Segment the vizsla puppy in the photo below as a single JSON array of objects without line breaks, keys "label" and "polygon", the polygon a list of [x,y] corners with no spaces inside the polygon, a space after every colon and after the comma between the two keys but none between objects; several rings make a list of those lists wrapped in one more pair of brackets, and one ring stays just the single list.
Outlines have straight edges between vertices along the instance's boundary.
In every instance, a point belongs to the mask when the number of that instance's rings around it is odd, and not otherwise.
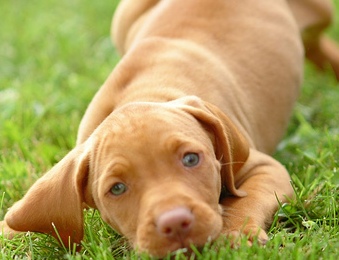
[{"label": "vizsla puppy", "polygon": [[282,202],[293,195],[289,175],[283,166],[270,156],[284,133],[302,81],[304,55],[302,37],[306,46],[306,53],[321,69],[329,63],[339,77],[339,50],[330,40],[322,36],[322,30],[330,24],[332,8],[329,1],[321,0],[265,1],[239,0],[122,0],[115,16],[112,34],[117,47],[124,57],[92,100],[79,127],[77,146],[62,160],[32,186],[25,196],[8,211],[2,224],[3,233],[10,235],[25,231],[49,233],[56,237],[55,226],[64,244],[79,243],[83,237],[83,208],[87,206],[98,209],[103,219],[113,228],[128,238],[133,246],[154,256],[162,257],[169,252],[195,244],[201,246],[222,234],[234,239],[243,234],[247,236],[250,244],[256,237],[263,245],[268,239],[265,229],[278,205],[277,198]]}]

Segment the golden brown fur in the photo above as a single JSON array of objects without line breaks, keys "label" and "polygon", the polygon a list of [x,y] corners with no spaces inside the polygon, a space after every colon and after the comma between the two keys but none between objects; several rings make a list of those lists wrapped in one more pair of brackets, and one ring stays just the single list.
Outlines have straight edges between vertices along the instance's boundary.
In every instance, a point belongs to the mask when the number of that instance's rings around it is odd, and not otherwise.
[{"label": "golden brown fur", "polygon": [[330,24],[332,8],[329,1],[321,0],[260,1],[250,0],[160,0],[122,0],[116,12],[111,35],[123,58],[94,97],[86,112],[79,128],[77,146],[61,161],[33,185],[26,195],[9,210],[1,224],[4,234],[10,235],[25,231],[49,233],[56,236],[53,226],[57,229],[63,243],[79,243],[83,236],[83,205],[98,209],[103,219],[116,230],[126,236],[134,247],[160,257],[171,251],[194,244],[200,246],[223,233],[233,239],[243,234],[248,235],[249,243],[256,237],[263,244],[268,240],[265,229],[278,205],[277,198],[282,202],[293,195],[288,174],[284,167],[270,156],[284,133],[302,81],[304,51],[303,42],[307,56],[322,69],[329,63],[339,77],[339,52],[337,46],[321,33]]}]

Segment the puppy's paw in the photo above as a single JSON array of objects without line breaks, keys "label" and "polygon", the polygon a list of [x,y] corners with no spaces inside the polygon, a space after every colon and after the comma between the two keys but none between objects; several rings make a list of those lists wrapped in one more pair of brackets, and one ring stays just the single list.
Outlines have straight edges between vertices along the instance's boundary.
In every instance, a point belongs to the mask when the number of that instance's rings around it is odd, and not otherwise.
[{"label": "puppy's paw", "polygon": [[252,246],[255,241],[259,244],[261,245],[265,245],[269,239],[265,231],[261,228],[257,226],[246,226],[241,229],[237,230],[235,229],[227,231],[224,231],[224,233],[229,241],[230,241],[232,248],[236,248],[240,246],[244,238],[248,239],[247,240],[247,244],[248,246]]},{"label": "puppy's paw", "polygon": [[6,221],[0,221],[0,236],[3,236],[4,238],[11,239],[16,235],[21,233],[23,233],[12,229],[7,225]]}]

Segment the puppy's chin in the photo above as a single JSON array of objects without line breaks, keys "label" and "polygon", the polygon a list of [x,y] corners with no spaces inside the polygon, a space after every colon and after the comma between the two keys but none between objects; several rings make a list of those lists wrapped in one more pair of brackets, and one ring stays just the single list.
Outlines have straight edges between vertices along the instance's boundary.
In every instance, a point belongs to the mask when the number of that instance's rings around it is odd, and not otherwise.
[{"label": "puppy's chin", "polygon": [[185,249],[186,254],[190,254],[192,245],[197,248],[203,247],[208,242],[215,240],[221,232],[222,228],[222,219],[220,214],[203,202],[198,202],[194,205],[191,205],[190,211],[192,215],[192,221],[190,229],[186,231],[184,235],[180,234],[176,235],[169,235],[163,232],[159,231],[159,220],[163,215],[172,214],[165,211],[155,215],[150,214],[140,221],[139,227],[137,233],[136,241],[134,241],[133,245],[136,250],[141,253],[146,253],[154,257],[164,257],[168,254],[180,249]]},{"label": "puppy's chin", "polygon": [[182,242],[167,240],[160,238],[157,240],[152,240],[145,244],[140,242],[134,245],[134,249],[139,253],[145,253],[153,257],[162,258],[166,256],[171,253],[175,253],[176,251],[183,250],[184,254],[189,256],[192,252],[192,245],[199,250],[199,249],[203,248],[206,243],[211,242],[215,240],[219,237],[221,231],[211,236],[201,236]]}]

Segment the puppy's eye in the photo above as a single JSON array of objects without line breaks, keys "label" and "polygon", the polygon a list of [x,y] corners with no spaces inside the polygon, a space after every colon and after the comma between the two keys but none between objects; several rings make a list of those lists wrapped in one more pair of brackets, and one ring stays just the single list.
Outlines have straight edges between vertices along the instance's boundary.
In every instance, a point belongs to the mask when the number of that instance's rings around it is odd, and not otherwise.
[{"label": "puppy's eye", "polygon": [[186,153],[182,159],[182,162],[185,167],[192,167],[196,166],[199,162],[199,155],[196,153],[187,153],[187,155]]},{"label": "puppy's eye", "polygon": [[110,191],[113,195],[118,196],[124,193],[125,191],[126,193],[127,188],[125,184],[119,182],[117,183],[112,186]]}]

